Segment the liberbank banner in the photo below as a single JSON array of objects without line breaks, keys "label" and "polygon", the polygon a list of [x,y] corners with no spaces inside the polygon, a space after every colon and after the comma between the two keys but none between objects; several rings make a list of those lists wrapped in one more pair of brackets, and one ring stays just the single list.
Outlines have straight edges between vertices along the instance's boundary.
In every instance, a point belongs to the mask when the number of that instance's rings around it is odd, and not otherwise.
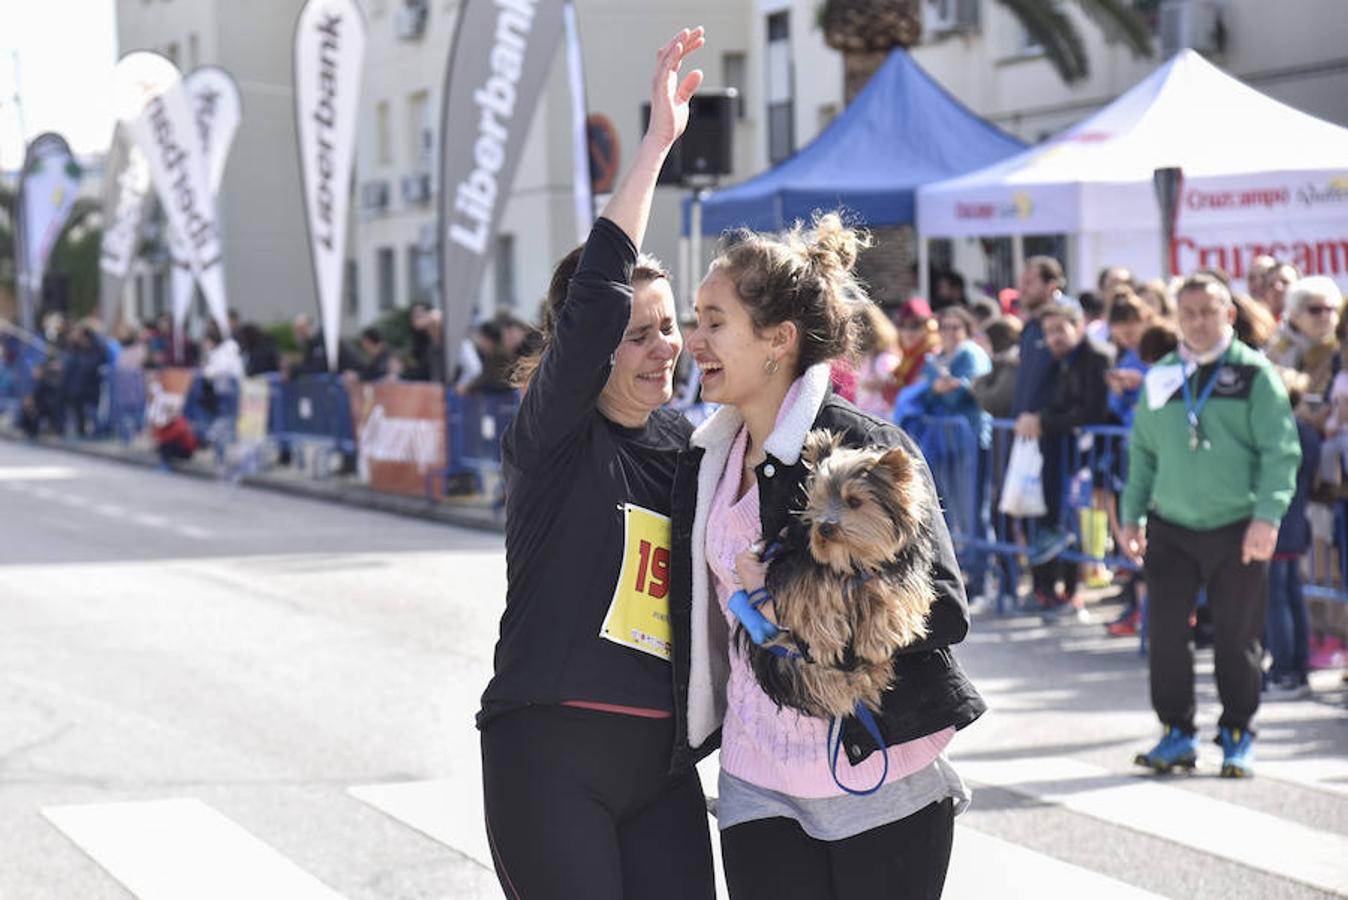
[{"label": "liberbank banner", "polygon": [[564,28],[565,1],[561,0],[466,0],[462,3],[443,90],[439,205],[440,283],[443,291],[445,372],[452,374],[473,314],[473,307],[493,246],[495,234],[539,97]]},{"label": "liberbank banner", "polygon": [[221,249],[215,206],[209,184],[207,165],[189,100],[177,67],[165,57],[148,51],[136,51],[121,58],[114,71],[114,91],[118,115],[148,163],[152,182],[170,225],[183,238],[188,264],[222,333],[229,334]]},{"label": "liberbank banner", "polygon": [[121,296],[131,264],[136,255],[141,229],[149,208],[151,197],[151,181],[148,165],[144,156],[131,140],[123,124],[115,125],[113,138],[105,161],[102,197],[102,210],[105,224],[100,244],[100,302],[105,332],[110,333],[119,318]]},{"label": "liberbank banner", "polygon": [[[226,71],[217,67],[203,67],[194,70],[184,78],[183,83],[190,102],[206,170],[211,203],[218,215],[218,197],[229,152],[241,119],[242,103],[236,83]],[[170,256],[173,266],[171,281],[173,320],[180,329],[184,326],[191,303],[194,285],[184,239],[174,230],[169,229]]]},{"label": "liberbank banner", "polygon": [[296,114],[307,225],[329,369],[336,369],[345,265],[346,227],[355,144],[361,76],[366,45],[366,23],[356,0],[310,0],[299,15],[294,42],[294,67]]}]

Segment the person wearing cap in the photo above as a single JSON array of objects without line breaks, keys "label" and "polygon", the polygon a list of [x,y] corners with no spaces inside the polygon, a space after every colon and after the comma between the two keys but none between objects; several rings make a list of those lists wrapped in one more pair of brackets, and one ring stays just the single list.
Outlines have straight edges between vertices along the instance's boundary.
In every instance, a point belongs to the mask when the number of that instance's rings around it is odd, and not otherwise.
[{"label": "person wearing cap", "polygon": [[901,391],[917,383],[921,378],[927,356],[939,347],[939,336],[930,305],[922,297],[913,297],[898,308],[895,318],[899,333],[899,362],[894,371],[895,378]]}]

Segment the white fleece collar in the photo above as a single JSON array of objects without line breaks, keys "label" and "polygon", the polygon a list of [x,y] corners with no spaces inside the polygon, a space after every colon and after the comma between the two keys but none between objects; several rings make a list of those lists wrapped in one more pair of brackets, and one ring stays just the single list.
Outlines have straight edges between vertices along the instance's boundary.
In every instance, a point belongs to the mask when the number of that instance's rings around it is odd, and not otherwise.
[{"label": "white fleece collar", "polygon": [[[736,408],[723,406],[693,432],[691,444],[705,451],[699,465],[695,514],[691,536],[692,578],[690,664],[688,695],[688,738],[690,746],[699,747],[721,726],[726,706],[725,692],[729,674],[729,639],[725,619],[716,601],[706,558],[706,533],[711,504],[733,444],[743,420]],[[801,387],[792,405],[765,443],[765,450],[782,463],[793,466],[798,460],[806,437],[830,388],[830,365],[823,363],[811,367],[801,378]]]},{"label": "white fleece collar", "polygon": [[[783,463],[794,465],[798,460],[808,433],[828,392],[831,381],[831,368],[829,363],[818,363],[808,369],[800,378],[801,388],[790,410],[777,424],[764,445],[764,450]],[[691,438],[691,445],[705,449],[719,448],[730,444],[738,433],[744,419],[735,407],[723,406],[697,428]]]}]

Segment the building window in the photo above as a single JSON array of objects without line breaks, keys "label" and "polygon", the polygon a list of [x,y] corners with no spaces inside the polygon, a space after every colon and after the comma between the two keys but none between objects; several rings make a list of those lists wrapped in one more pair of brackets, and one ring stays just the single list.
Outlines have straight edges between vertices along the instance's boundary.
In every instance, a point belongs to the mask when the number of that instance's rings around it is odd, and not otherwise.
[{"label": "building window", "polygon": [[794,96],[790,38],[789,12],[784,11],[767,16],[767,69],[766,92],[768,151],[769,160],[773,164],[783,161],[794,152]]},{"label": "building window", "polygon": [[406,249],[406,270],[408,285],[409,303],[421,302],[434,305],[435,273],[434,269],[435,253],[425,249],[419,244],[409,244]]},{"label": "building window", "polygon": [[386,247],[378,248],[377,259],[378,294],[379,309],[386,310],[394,308],[396,304],[396,266],[394,249]]},{"label": "building window", "polygon": [[498,234],[494,255],[495,299],[498,307],[508,306],[517,307],[515,283],[515,262],[514,258],[515,244],[514,234]]},{"label": "building window", "polygon": [[427,91],[421,90],[408,95],[407,118],[407,145],[410,149],[409,167],[422,171],[429,171],[431,167],[433,134],[430,124],[430,110],[429,95]]},{"label": "building window", "polygon": [[729,52],[722,55],[722,63],[723,83],[725,87],[735,89],[737,93],[736,108],[736,118],[744,120],[746,113],[747,58],[744,52]]},{"label": "building window", "polygon": [[346,259],[344,266],[344,279],[343,290],[345,309],[348,316],[355,316],[359,314],[359,300],[358,279],[359,273],[357,261],[353,259]]},{"label": "building window", "polygon": [[376,105],[376,122],[377,160],[379,165],[391,165],[393,160],[392,139],[389,102],[380,100]]}]

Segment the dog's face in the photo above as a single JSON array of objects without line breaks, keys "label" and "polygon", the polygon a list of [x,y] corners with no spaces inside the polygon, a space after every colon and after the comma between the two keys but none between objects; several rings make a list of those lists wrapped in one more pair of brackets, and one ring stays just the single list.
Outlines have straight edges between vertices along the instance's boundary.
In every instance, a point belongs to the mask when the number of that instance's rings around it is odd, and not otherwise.
[{"label": "dog's face", "polygon": [[840,437],[825,431],[815,431],[808,436],[803,456],[811,472],[803,518],[809,530],[811,554],[817,562],[843,574],[876,570],[897,557],[917,536],[924,524],[923,517],[927,488],[916,463],[904,449],[862,450],[840,447]]}]

